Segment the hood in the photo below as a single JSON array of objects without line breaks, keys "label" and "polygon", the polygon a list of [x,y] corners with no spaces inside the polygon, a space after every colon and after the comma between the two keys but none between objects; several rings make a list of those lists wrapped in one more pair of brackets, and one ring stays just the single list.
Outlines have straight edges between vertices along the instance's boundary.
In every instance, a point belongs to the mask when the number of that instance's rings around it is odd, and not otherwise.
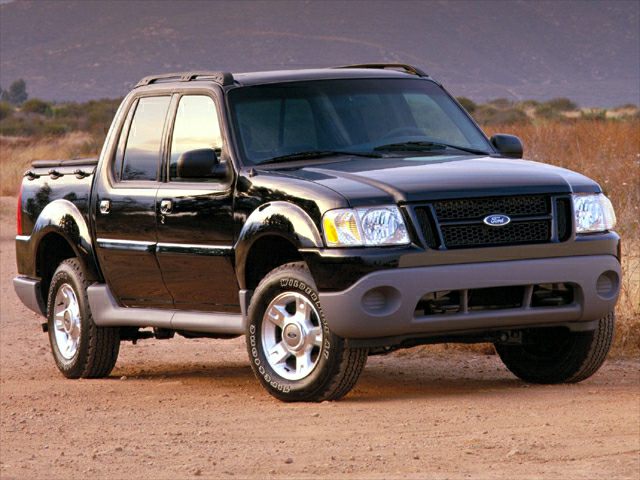
[{"label": "hood", "polygon": [[455,155],[451,156],[440,156],[377,158],[348,157],[344,160],[311,164],[299,162],[295,165],[287,165],[286,169],[278,168],[279,172],[323,185],[339,193],[347,199],[352,206],[369,205],[393,202],[397,203],[427,201],[437,199],[545,193],[601,192],[599,185],[586,177],[566,169],[530,161],[499,158]]}]

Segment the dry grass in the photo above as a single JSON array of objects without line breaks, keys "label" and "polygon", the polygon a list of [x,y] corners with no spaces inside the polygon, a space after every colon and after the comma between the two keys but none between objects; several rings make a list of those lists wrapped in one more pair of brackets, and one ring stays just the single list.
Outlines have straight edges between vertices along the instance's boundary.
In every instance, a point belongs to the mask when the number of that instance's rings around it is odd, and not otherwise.
[{"label": "dry grass", "polygon": [[488,135],[498,132],[516,134],[524,142],[526,158],[567,168],[581,173],[598,181],[615,206],[618,223],[616,229],[622,237],[623,253],[623,271],[622,292],[617,308],[617,325],[615,348],[617,352],[640,353],[640,120],[631,120],[622,122],[580,120],[570,123],[549,121],[523,125],[507,125],[485,128]]},{"label": "dry grass", "polygon": [[27,170],[33,160],[58,159],[64,159],[77,158],[97,155],[100,146],[89,133],[77,132],[60,137],[32,139],[25,137],[0,137],[0,196],[12,196],[17,194],[23,173]]},{"label": "dry grass", "polygon": [[[487,127],[486,131],[490,135],[498,132],[511,133],[519,136],[524,141],[526,158],[567,168],[583,173],[599,182],[616,207],[618,219],[618,230],[623,239],[623,266],[624,274],[621,297],[617,307],[618,323],[615,344],[616,352],[636,353],[640,351],[640,120],[602,121],[579,120],[572,122],[539,121],[531,124],[518,124]],[[70,158],[97,154],[101,144],[86,133],[74,133],[63,137],[37,140],[0,138],[0,195],[16,195],[22,174],[32,160]]]}]

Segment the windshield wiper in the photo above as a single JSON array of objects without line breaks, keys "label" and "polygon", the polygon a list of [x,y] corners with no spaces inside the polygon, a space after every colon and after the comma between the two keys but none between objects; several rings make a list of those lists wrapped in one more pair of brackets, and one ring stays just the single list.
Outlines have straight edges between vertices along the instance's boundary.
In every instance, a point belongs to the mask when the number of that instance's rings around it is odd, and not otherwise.
[{"label": "windshield wiper", "polygon": [[375,151],[424,151],[444,149],[448,148],[455,149],[479,155],[489,155],[489,152],[469,147],[466,147],[437,142],[423,141],[410,141],[406,142],[396,143],[382,145],[374,148]]},{"label": "windshield wiper", "polygon": [[311,151],[307,151],[295,152],[290,154],[274,157],[259,163],[259,165],[301,160],[315,159],[334,156],[354,156],[374,158],[380,158],[381,154],[374,152],[356,152],[332,150],[313,150]]}]

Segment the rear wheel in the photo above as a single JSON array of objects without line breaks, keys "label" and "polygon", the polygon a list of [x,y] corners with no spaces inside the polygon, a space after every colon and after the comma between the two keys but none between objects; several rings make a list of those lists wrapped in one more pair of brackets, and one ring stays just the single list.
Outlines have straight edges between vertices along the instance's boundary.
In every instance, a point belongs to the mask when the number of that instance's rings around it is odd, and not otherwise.
[{"label": "rear wheel", "polygon": [[304,263],[289,263],[273,270],[260,282],[252,298],[248,314],[247,347],[253,370],[263,386],[272,396],[284,401],[313,401],[336,400],[347,394],[354,386],[367,361],[367,349],[351,348],[346,340],[332,333],[326,323],[314,282]]},{"label": "rear wheel", "polygon": [[87,288],[90,283],[79,260],[74,258],[62,261],[51,280],[48,299],[48,333],[54,359],[59,370],[68,378],[96,378],[108,376],[116,363],[120,341],[118,328],[105,328],[96,326],[92,318],[87,295]]},{"label": "rear wheel", "polygon": [[575,383],[587,379],[595,373],[603,363],[612,343],[615,321],[614,313],[612,312],[599,321],[596,330],[585,332],[572,332],[565,328],[547,328],[533,329],[523,332],[523,345],[512,345],[496,344],[495,348],[501,359],[508,369],[522,380],[533,383],[549,384],[562,383]]}]

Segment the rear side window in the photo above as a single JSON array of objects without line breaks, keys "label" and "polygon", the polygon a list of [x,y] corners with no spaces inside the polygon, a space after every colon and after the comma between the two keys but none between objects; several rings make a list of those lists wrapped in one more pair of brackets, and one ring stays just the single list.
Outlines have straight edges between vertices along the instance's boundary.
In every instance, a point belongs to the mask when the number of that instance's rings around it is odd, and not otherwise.
[{"label": "rear side window", "polygon": [[160,161],[162,133],[171,97],[163,97],[144,97],[139,100],[136,108],[126,140],[120,178],[124,181],[142,180],[153,181],[157,179]]},{"label": "rear side window", "polygon": [[170,171],[170,181],[182,181],[177,175],[177,166],[179,157],[186,152],[202,149],[213,149],[219,159],[221,155],[222,145],[222,137],[215,104],[211,97],[203,95],[188,95],[182,97],[178,105],[171,144],[171,154],[169,167]]}]

